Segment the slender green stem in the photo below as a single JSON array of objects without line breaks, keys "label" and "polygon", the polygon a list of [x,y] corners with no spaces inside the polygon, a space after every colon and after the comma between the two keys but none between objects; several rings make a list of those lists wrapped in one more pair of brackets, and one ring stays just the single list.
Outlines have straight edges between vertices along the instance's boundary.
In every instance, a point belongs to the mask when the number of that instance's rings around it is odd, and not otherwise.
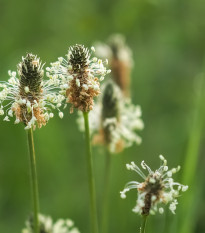
[{"label": "slender green stem", "polygon": [[30,164],[31,176],[30,175],[31,181],[33,205],[33,211],[34,227],[34,231],[35,233],[39,233],[39,228],[38,215],[39,209],[38,192],[38,184],[37,179],[36,162],[34,146],[33,132],[32,129],[29,129],[27,132],[28,139],[28,143],[30,160]]},{"label": "slender green stem", "polygon": [[102,227],[101,231],[102,233],[106,233],[108,228],[108,221],[109,215],[108,217],[109,211],[109,186],[110,174],[111,156],[110,152],[107,149],[106,154],[106,160],[105,164],[104,181],[103,194],[102,209],[102,222],[101,227]]},{"label": "slender green stem", "polygon": [[145,231],[147,219],[148,216],[146,215],[142,215],[142,221],[140,231],[140,233],[145,233]]},{"label": "slender green stem", "polygon": [[87,160],[88,176],[90,195],[90,209],[91,225],[92,233],[98,233],[98,228],[97,211],[96,201],[95,186],[93,170],[93,161],[92,157],[90,140],[89,123],[89,112],[83,112],[85,129],[86,150]]}]

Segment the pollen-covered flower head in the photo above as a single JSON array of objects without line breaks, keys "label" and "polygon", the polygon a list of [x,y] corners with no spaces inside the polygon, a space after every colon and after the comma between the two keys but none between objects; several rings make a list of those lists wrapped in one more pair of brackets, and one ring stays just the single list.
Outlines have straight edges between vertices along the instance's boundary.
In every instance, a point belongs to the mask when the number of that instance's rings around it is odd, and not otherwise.
[{"label": "pollen-covered flower head", "polygon": [[[74,222],[72,220],[68,219],[65,220],[61,219],[57,220],[54,224],[52,219],[50,216],[46,216],[41,214],[38,215],[39,219],[39,233],[79,233],[79,230],[74,226]],[[26,229],[25,227],[22,231],[22,233],[34,233],[34,231],[33,220],[31,216],[30,219],[25,223],[26,225]]]},{"label": "pollen-covered flower head", "polygon": [[[136,106],[131,103],[130,99],[125,99],[122,94],[120,88],[111,80],[105,84],[102,89],[102,97],[98,99],[98,100],[94,107],[93,111],[91,111],[89,115],[91,124],[91,133],[93,137],[93,143],[98,144],[104,144],[108,149],[111,153],[116,153],[121,152],[125,148],[130,146],[134,143],[139,144],[141,143],[141,139],[136,132],[143,129],[144,125],[141,119],[141,111],[140,106]],[[83,120],[82,116],[79,116],[78,121],[80,130],[84,130]]]},{"label": "pollen-covered flower head", "polygon": [[99,43],[101,42],[96,43],[96,54],[100,57],[105,57],[109,59],[109,61],[110,67],[112,71],[111,75],[116,84],[120,87],[122,91],[125,96],[129,96],[130,88],[130,76],[131,70],[133,66],[133,62],[132,53],[131,49],[127,45],[125,37],[121,34],[112,34],[108,39],[106,44],[104,43]]},{"label": "pollen-covered flower head", "polygon": [[177,203],[178,205],[177,198],[181,189],[183,192],[187,190],[188,186],[183,185],[173,180],[172,175],[180,170],[180,165],[176,168],[168,169],[167,161],[161,154],[159,157],[163,164],[156,171],[152,171],[148,165],[143,161],[142,161],[141,165],[143,169],[148,171],[148,175],[145,175],[141,169],[133,162],[130,164],[126,164],[127,169],[137,172],[141,177],[144,181],[142,182],[132,181],[126,184],[124,190],[120,192],[122,198],[126,198],[126,193],[132,189],[137,189],[138,194],[136,206],[133,208],[133,212],[144,215],[154,214],[157,211],[162,214],[164,211],[162,205],[170,203],[169,208],[174,215],[175,213]]},{"label": "pollen-covered flower head", "polygon": [[[74,107],[84,112],[88,112],[88,111],[92,110],[94,103],[92,99],[100,94],[100,85],[99,81],[103,80],[105,75],[111,71],[106,69],[102,61],[102,60],[95,58],[97,57],[91,58],[91,53],[88,48],[86,48],[82,45],[76,44],[76,45],[69,47],[68,53],[67,55],[67,59],[60,57],[57,62],[51,64],[51,68],[47,67],[48,75],[57,76],[61,81],[61,91],[67,98],[67,102],[72,104],[71,111],[72,113]],[[95,50],[93,46],[91,49],[93,53]],[[107,63],[107,59],[105,62]]]},{"label": "pollen-covered flower head", "polygon": [[10,77],[8,82],[0,82],[0,115],[6,115],[4,119],[5,121],[9,121],[9,118],[15,116],[16,118],[15,123],[23,122],[25,126],[25,129],[33,128],[35,129],[37,123],[39,128],[43,125],[45,125],[49,119],[53,117],[52,109],[59,108],[62,102],[65,97],[57,92],[55,90],[60,81],[52,79],[45,81],[43,79],[44,73],[42,64],[39,58],[35,55],[29,53],[24,57],[22,57],[22,61],[18,64],[17,68],[18,74],[18,78],[16,72],[8,72]]}]

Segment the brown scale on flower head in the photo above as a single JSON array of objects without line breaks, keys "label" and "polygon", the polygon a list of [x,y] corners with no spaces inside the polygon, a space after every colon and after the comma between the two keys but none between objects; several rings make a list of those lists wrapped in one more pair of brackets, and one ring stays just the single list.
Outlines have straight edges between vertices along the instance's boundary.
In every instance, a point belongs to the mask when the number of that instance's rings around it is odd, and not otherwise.
[{"label": "brown scale on flower head", "polygon": [[124,61],[120,61],[117,57],[113,57],[111,61],[112,77],[113,79],[116,83],[122,90],[125,96],[130,96],[130,68]]},{"label": "brown scale on flower head", "polygon": [[67,98],[67,102],[72,104],[71,111],[72,113],[73,111],[73,107],[74,107],[84,112],[88,112],[93,109],[93,98],[99,95],[100,93],[100,89],[98,88],[93,88],[93,86],[91,86],[92,82],[95,81],[95,85],[99,86],[98,78],[92,77],[88,69],[90,54],[87,48],[86,47],[85,49],[83,45],[76,45],[74,46],[69,48],[68,57],[68,62],[71,64],[72,68],[68,70],[69,74],[73,76],[73,79],[70,81],[69,86],[69,90],[68,88],[66,92]]},{"label": "brown scale on flower head", "polygon": [[[92,88],[88,88],[87,90],[84,86],[83,88],[83,84],[87,85],[89,80],[88,74],[85,69],[85,71],[81,73],[79,73],[71,80],[69,89],[66,92],[67,98],[68,96],[68,100],[67,102],[72,104],[74,106],[72,107],[71,108],[71,114],[73,111],[73,107],[77,108],[82,111],[85,112],[87,112],[93,109],[93,105],[94,103],[93,98],[99,95],[100,94],[100,90],[95,90]],[[76,79],[78,79],[80,83],[80,86],[77,86],[76,81]],[[99,83],[96,77],[95,81]]]},{"label": "brown scale on flower head", "polygon": [[126,97],[130,95],[130,80],[132,64],[132,57],[131,50],[126,46],[125,42],[125,38],[121,35],[116,34],[110,37],[108,42],[112,52],[111,66],[112,72],[112,78],[121,89],[123,93]]},{"label": "brown scale on flower head", "polygon": [[30,122],[33,116],[36,118],[39,127],[46,124],[46,120],[44,118],[43,111],[39,106],[33,107],[33,115],[30,107],[29,109],[29,105],[28,102],[30,102],[30,106],[32,107],[42,99],[42,90],[41,85],[44,73],[42,69],[41,63],[39,63],[39,58],[36,56],[32,54],[28,53],[25,58],[23,56],[22,60],[23,61],[19,63],[18,68],[18,73],[20,77],[19,95],[21,100],[22,100],[22,103],[18,103],[14,106],[12,110],[14,111],[17,119],[22,122],[26,125]]}]

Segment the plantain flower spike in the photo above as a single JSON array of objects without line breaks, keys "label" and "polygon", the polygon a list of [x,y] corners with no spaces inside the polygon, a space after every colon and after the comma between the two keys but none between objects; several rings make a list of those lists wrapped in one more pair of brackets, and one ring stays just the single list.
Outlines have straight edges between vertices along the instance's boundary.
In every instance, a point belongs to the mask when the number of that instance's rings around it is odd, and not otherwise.
[{"label": "plantain flower spike", "polygon": [[[68,219],[65,220],[61,219],[57,220],[56,223],[53,223],[52,217],[39,214],[39,233],[79,233],[79,230],[74,226],[74,222],[72,220]],[[26,226],[22,231],[22,233],[34,233],[33,224],[33,219],[31,218],[28,220],[27,220],[25,224]]]},{"label": "plantain flower spike", "polygon": [[[115,86],[112,82],[108,82],[104,90],[102,100],[102,114],[101,118],[102,122],[101,123],[102,130],[103,136],[102,134],[103,140],[110,150],[111,148],[111,144],[112,144],[115,137],[116,136],[112,133],[116,130],[118,123],[119,125],[120,110],[119,112],[120,105],[119,107],[120,99],[120,92],[116,85]],[[116,147],[117,145],[119,149],[120,148],[122,143],[120,139],[115,142],[114,143]]]},{"label": "plantain flower spike", "polygon": [[68,104],[70,102],[72,106],[70,110],[71,114],[73,112],[73,108],[76,108],[84,112],[88,112],[93,109],[93,105],[94,103],[93,98],[100,94],[100,81],[104,80],[104,76],[111,72],[105,68],[104,63],[108,63],[108,61],[102,62],[102,60],[95,57],[91,58],[91,54],[96,51],[93,46],[91,49],[91,53],[87,47],[86,49],[83,45],[76,44],[76,45],[69,47],[67,59],[60,57],[57,62],[51,63],[51,67],[46,68],[50,76],[57,76],[61,82],[61,92],[66,96]]},{"label": "plantain flower spike", "polygon": [[140,168],[133,162],[130,164],[126,164],[127,169],[138,173],[144,181],[143,182],[133,181],[127,183],[123,191],[120,192],[122,198],[126,198],[126,193],[132,189],[137,189],[138,194],[136,206],[133,208],[133,212],[143,215],[156,214],[154,213],[158,212],[162,215],[164,211],[163,204],[169,204],[169,208],[172,213],[175,214],[176,207],[178,203],[177,198],[179,195],[180,190],[184,193],[188,188],[188,186],[175,182],[171,176],[180,170],[180,165],[176,168],[169,169],[167,165],[167,161],[161,154],[159,157],[162,163],[160,167],[156,171],[152,171],[148,165],[143,161],[142,161],[141,165],[143,169],[148,171],[147,177]]},{"label": "plantain flower spike", "polygon": [[17,66],[18,73],[19,79],[17,76],[16,72],[9,71],[8,73],[10,77],[8,82],[2,81],[0,83],[0,116],[5,114],[4,121],[10,121],[10,117],[16,116],[15,124],[23,122],[25,126],[25,129],[36,128],[36,124],[40,128],[48,122],[48,120],[54,116],[52,112],[53,109],[58,109],[59,113],[59,116],[63,116],[59,109],[61,103],[65,98],[64,96],[54,91],[59,83],[59,81],[55,79],[52,79],[44,81],[43,78],[44,75],[43,66],[39,58],[35,55],[28,53]]},{"label": "plantain flower spike", "polygon": [[131,72],[133,65],[132,51],[131,50],[126,43],[126,41],[125,37],[121,34],[112,34],[108,39],[107,43],[99,43],[101,42],[96,43],[96,54],[101,57],[107,57],[110,61],[110,67],[112,71],[112,72],[111,76],[113,80],[120,88],[125,96],[129,97],[130,95],[130,80]]},{"label": "plantain flower spike", "polygon": [[[101,144],[105,145],[111,153],[119,153],[125,148],[132,146],[134,143],[139,144],[141,143],[141,137],[135,132],[141,130],[145,127],[141,118],[141,110],[140,106],[136,106],[132,104],[130,99],[126,99],[124,98],[120,89],[113,81],[109,80],[102,88],[102,97],[98,99],[98,100],[94,107],[93,111],[90,112],[89,116],[92,123],[90,128],[93,139],[93,144]],[[78,119],[77,119],[80,130],[84,132],[83,118],[79,115]]]}]

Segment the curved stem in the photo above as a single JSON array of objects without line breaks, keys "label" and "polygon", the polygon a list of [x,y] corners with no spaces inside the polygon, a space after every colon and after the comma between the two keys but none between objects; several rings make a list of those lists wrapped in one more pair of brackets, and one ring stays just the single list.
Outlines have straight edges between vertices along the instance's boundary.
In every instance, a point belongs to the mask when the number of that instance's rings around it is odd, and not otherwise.
[{"label": "curved stem", "polygon": [[147,215],[142,215],[142,221],[140,231],[140,233],[145,233],[145,229],[148,215],[147,217]]},{"label": "curved stem", "polygon": [[33,207],[33,211],[34,227],[34,231],[35,233],[39,233],[39,228],[38,215],[39,209],[38,192],[38,186],[37,177],[36,164],[35,151],[34,146],[33,133],[32,129],[28,129],[30,130],[27,130],[28,142],[29,153],[30,159],[30,164],[31,176],[30,176],[32,191]]},{"label": "curved stem", "polygon": [[102,228],[101,232],[104,233],[108,232],[107,231],[108,225],[108,218],[109,210],[108,212],[109,202],[108,204],[109,198],[109,186],[110,174],[111,156],[110,152],[107,149],[106,154],[105,170],[104,173],[104,184],[103,193],[102,210],[102,222],[101,226]]},{"label": "curved stem", "polygon": [[86,150],[87,160],[88,176],[90,195],[90,212],[92,233],[98,233],[98,229],[97,212],[96,201],[95,186],[93,170],[93,161],[92,157],[90,140],[89,123],[89,112],[83,112],[85,129]]}]

